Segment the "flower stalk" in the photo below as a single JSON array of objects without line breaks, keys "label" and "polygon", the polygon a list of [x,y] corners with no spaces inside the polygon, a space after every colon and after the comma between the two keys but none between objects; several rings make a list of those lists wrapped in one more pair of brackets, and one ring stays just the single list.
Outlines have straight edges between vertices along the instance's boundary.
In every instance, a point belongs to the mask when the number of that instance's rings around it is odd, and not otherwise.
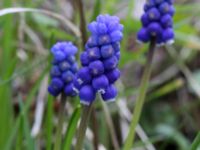
[{"label": "flower stalk", "polygon": [[151,73],[152,62],[155,49],[156,45],[156,37],[152,38],[150,43],[148,53],[147,60],[145,65],[144,72],[142,78],[140,87],[139,94],[136,100],[136,103],[134,111],[132,118],[132,119],[129,132],[125,142],[124,149],[125,150],[130,150],[134,141],[135,135],[135,130],[140,118],[142,109],[144,104],[144,101],[145,99],[148,86],[149,80]]},{"label": "flower stalk", "polygon": [[84,139],[86,131],[90,116],[93,106],[94,103],[89,104],[91,105],[83,105],[82,107],[83,111],[82,113],[81,120],[78,131],[77,137],[77,141],[75,146],[75,150],[81,150],[83,146]]},{"label": "flower stalk", "polygon": [[63,92],[61,96],[60,107],[58,119],[58,122],[56,135],[56,139],[55,143],[54,150],[59,150],[61,149],[62,139],[62,131],[64,122],[65,114],[65,108],[66,100],[66,96]]},{"label": "flower stalk", "polygon": [[77,0],[77,6],[79,11],[80,21],[80,28],[82,35],[81,34],[82,38],[82,45],[84,48],[86,41],[87,43],[87,34],[86,27],[85,14],[83,6],[84,6],[82,2],[82,0]]}]

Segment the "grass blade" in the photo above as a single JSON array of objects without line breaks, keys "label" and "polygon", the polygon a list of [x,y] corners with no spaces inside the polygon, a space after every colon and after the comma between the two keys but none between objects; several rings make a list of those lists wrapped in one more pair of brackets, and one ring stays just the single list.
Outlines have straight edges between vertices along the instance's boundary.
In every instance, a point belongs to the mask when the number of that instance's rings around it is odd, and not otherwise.
[{"label": "grass blade", "polygon": [[191,146],[191,149],[189,150],[196,150],[200,149],[200,132],[199,132],[193,142]]},{"label": "grass blade", "polygon": [[81,107],[78,103],[78,105],[74,111],[69,121],[69,122],[65,138],[64,149],[65,150],[71,149],[72,141],[73,137],[74,137],[77,126],[77,124],[81,114]]}]

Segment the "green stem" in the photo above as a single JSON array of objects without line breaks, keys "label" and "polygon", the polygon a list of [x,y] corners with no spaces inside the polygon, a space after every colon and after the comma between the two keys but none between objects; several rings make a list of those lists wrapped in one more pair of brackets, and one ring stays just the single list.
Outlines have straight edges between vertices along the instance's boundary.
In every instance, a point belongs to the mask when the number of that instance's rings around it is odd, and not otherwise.
[{"label": "green stem", "polygon": [[85,105],[84,104],[83,109],[81,120],[78,131],[77,141],[76,143],[75,150],[81,150],[83,145],[85,134],[89,120],[91,111],[92,109],[93,103],[88,106]]},{"label": "green stem", "polygon": [[92,112],[91,117],[92,121],[91,126],[92,124],[92,129],[94,136],[93,140],[94,150],[98,150],[98,143],[99,139],[98,136],[99,138],[98,133],[98,129],[97,131],[98,127],[97,118],[96,113],[93,107],[91,114]]},{"label": "green stem", "polygon": [[120,148],[119,147],[119,143],[118,142],[116,133],[114,129],[115,129],[114,126],[111,116],[111,115],[108,108],[106,104],[101,100],[105,116],[105,117],[108,127],[111,137],[112,142],[113,144],[113,146],[115,150],[119,150]]},{"label": "green stem", "polygon": [[200,133],[199,131],[196,137],[193,142],[190,150],[197,150],[200,146]]},{"label": "green stem", "polygon": [[62,138],[62,133],[63,125],[65,116],[64,109],[65,111],[66,98],[65,94],[62,94],[61,97],[60,107],[61,107],[59,111],[58,122],[56,135],[56,139],[54,147],[54,150],[61,150]]},{"label": "green stem", "polygon": [[150,43],[148,54],[147,63],[146,61],[144,72],[142,78],[141,84],[140,85],[139,94],[136,100],[136,103],[134,111],[132,118],[132,119],[129,132],[124,145],[124,150],[130,150],[134,141],[135,135],[135,130],[140,118],[141,113],[145,98],[147,89],[148,87],[149,80],[151,72],[152,63],[153,57],[154,52],[156,43],[156,38],[153,38]]}]

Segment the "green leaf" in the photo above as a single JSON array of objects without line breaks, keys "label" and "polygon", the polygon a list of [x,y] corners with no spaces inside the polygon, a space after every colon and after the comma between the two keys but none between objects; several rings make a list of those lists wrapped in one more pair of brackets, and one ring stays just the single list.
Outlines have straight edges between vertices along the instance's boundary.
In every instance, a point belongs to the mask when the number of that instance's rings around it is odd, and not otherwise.
[{"label": "green leaf", "polygon": [[200,150],[200,133],[199,131],[191,146],[190,150]]},{"label": "green leaf", "polygon": [[[22,111],[22,116],[23,126],[24,134],[26,143],[25,146],[27,150],[32,150],[36,149],[33,147],[35,147],[34,144],[34,140],[31,136],[30,131],[30,127],[28,118],[27,113],[24,113],[24,111]],[[24,104],[21,98],[19,99],[20,109],[23,110],[24,107]]]},{"label": "green leaf", "polygon": [[45,26],[51,26],[58,27],[59,26],[59,22],[57,20],[53,19],[48,16],[42,14],[38,14],[34,13],[32,15],[34,20],[35,20],[37,24]]},{"label": "green leaf", "polygon": [[96,0],[95,3],[94,10],[93,8],[93,13],[91,14],[93,14],[91,18],[91,21],[95,20],[98,15],[100,14],[101,8],[101,0]]},{"label": "green leaf", "polygon": [[81,107],[79,104],[74,111],[69,121],[69,122],[65,138],[64,149],[65,150],[71,149],[72,140],[75,134],[76,128],[77,128],[77,124],[81,114]]},{"label": "green leaf", "polygon": [[[32,89],[29,94],[26,100],[26,103],[24,105],[22,110],[21,110],[19,115],[16,120],[14,126],[12,127],[11,134],[7,136],[9,136],[6,140],[4,150],[10,150],[13,145],[13,143],[15,139],[16,135],[20,125],[20,120],[22,116],[22,114],[26,114],[28,111],[34,99],[34,97],[36,93],[37,92],[41,82],[44,77],[49,69],[49,65],[42,73],[40,77],[37,81]],[[4,129],[5,131],[5,128]]]}]

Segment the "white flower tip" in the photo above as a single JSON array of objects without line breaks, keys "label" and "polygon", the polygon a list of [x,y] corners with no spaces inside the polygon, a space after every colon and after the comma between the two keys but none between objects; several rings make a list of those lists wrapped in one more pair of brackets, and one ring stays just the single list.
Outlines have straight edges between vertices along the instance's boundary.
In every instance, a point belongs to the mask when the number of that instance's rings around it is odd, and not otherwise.
[{"label": "white flower tip", "polygon": [[80,100],[80,102],[81,104],[89,106],[90,104],[90,102],[84,100]]},{"label": "white flower tip", "polygon": [[113,102],[117,99],[114,98],[112,99],[107,100],[104,102],[109,103]]},{"label": "white flower tip", "polygon": [[166,45],[171,45],[175,42],[174,41],[172,38],[170,41],[169,39],[166,43]]},{"label": "white flower tip", "polygon": [[77,88],[73,87],[73,90],[77,93],[79,93],[79,90]]},{"label": "white flower tip", "polygon": [[77,80],[80,85],[83,83],[83,82],[79,77]]},{"label": "white flower tip", "polygon": [[139,44],[144,44],[144,42],[138,39],[135,41]]},{"label": "white flower tip", "polygon": [[105,94],[105,89],[100,89],[99,88],[98,93],[103,94]]}]

